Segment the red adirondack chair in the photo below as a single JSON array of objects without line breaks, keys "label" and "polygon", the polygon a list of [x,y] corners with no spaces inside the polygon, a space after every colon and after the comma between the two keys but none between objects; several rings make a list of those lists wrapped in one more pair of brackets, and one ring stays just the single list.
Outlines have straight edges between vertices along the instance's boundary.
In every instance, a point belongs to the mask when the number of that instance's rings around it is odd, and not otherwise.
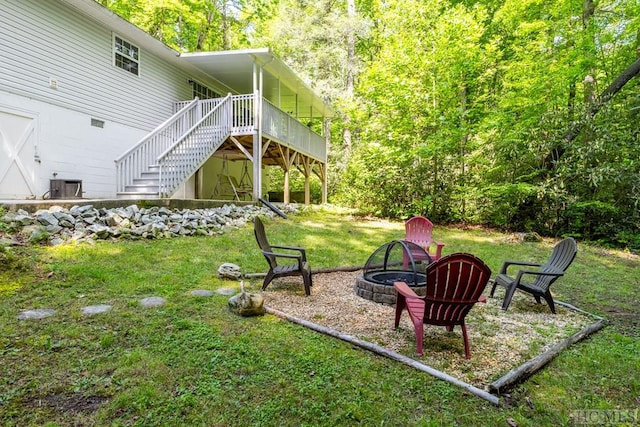
[{"label": "red adirondack chair", "polygon": [[465,349],[465,358],[470,359],[470,353],[465,321],[466,316],[476,302],[485,302],[486,298],[482,294],[490,278],[491,270],[482,260],[470,254],[460,253],[455,253],[443,257],[439,260],[427,266],[426,273],[426,293],[425,297],[419,297],[405,282],[395,282],[394,287],[397,292],[395,320],[395,327],[398,327],[402,312],[406,307],[415,329],[417,354],[423,356],[423,342],[424,324],[444,326],[451,332],[456,324],[461,326]]},{"label": "red adirondack chair", "polygon": [[[445,244],[440,242],[434,241],[432,239],[433,224],[430,220],[422,216],[417,216],[409,219],[405,222],[405,240],[416,244],[424,249],[429,255],[431,260],[436,261],[442,257],[442,250]],[[420,253],[412,253],[416,261],[421,260]],[[435,253],[429,251],[432,243],[436,245],[436,249]]]}]

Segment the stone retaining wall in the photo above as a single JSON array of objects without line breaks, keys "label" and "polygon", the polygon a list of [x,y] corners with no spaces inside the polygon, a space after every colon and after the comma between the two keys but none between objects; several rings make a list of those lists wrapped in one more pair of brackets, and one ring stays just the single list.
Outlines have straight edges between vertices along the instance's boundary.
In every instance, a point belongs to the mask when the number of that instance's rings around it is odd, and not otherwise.
[{"label": "stone retaining wall", "polygon": [[[222,233],[226,227],[243,227],[257,215],[274,217],[274,212],[266,208],[253,205],[238,206],[234,204],[228,204],[220,207],[197,209],[172,209],[161,207],[140,208],[134,204],[126,207],[108,208],[98,208],[90,205],[75,205],[69,208],[56,205],[30,213],[22,209],[6,213],[1,220],[9,230],[11,237],[3,239],[5,244],[18,243],[26,241],[33,243],[45,242],[55,246],[67,242],[76,242],[112,239],[146,239],[169,238],[188,235],[213,235]],[[281,208],[287,213],[295,213],[298,209],[296,205],[285,205]]]}]

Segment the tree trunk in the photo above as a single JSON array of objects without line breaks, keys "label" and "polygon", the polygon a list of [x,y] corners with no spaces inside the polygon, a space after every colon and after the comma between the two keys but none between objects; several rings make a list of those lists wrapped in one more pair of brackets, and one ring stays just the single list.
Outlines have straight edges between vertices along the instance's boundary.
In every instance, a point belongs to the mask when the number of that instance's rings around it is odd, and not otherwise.
[{"label": "tree trunk", "polygon": [[564,145],[555,148],[545,161],[546,169],[554,169],[554,163],[560,159],[566,150],[566,146],[575,140],[584,127],[586,122],[597,114],[603,106],[604,106],[633,78],[640,74],[640,58],[639,58],[628,67],[597,97],[595,101],[586,112],[586,120],[573,122],[570,127],[563,136]]},{"label": "tree trunk", "polygon": [[[355,81],[355,30],[354,25],[356,14],[355,0],[347,0],[347,12],[349,27],[347,30],[347,42],[346,75],[345,90],[347,99],[350,103],[353,97]],[[343,141],[345,158],[349,157],[351,152],[352,144],[351,122],[349,114],[344,114],[343,121],[344,126],[343,131]]]}]

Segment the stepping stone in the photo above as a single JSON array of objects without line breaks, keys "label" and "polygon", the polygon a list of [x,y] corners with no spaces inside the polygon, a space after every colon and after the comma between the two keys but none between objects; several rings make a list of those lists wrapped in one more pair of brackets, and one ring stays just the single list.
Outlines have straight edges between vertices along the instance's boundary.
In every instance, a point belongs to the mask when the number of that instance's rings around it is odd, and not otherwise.
[{"label": "stepping stone", "polygon": [[221,288],[216,291],[218,294],[228,296],[236,294],[238,291],[237,289],[227,288]]},{"label": "stepping stone", "polygon": [[82,313],[85,315],[91,315],[104,313],[110,311],[112,307],[111,305],[107,305],[104,304],[100,305],[88,306],[81,308]]},{"label": "stepping stone", "polygon": [[194,290],[189,293],[193,296],[206,297],[211,297],[214,293],[213,291],[207,290]]},{"label": "stepping stone", "polygon": [[153,296],[155,297],[150,297],[144,298],[140,300],[140,304],[145,307],[155,307],[162,306],[166,304],[166,299],[165,299],[161,297]]},{"label": "stepping stone", "polygon": [[20,313],[16,318],[20,320],[33,319],[42,319],[50,316],[54,314],[56,310],[50,309],[36,309],[32,310],[25,310]]}]

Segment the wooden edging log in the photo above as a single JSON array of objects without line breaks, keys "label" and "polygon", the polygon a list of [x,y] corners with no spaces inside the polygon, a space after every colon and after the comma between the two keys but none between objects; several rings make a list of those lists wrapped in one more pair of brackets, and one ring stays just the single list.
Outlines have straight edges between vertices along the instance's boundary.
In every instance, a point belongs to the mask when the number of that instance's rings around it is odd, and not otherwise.
[{"label": "wooden edging log", "polygon": [[[353,272],[361,270],[365,267],[361,266],[346,266],[344,267],[330,267],[326,268],[312,269],[311,274],[316,274],[338,272]],[[249,273],[242,276],[246,278],[251,278],[262,277],[266,276],[266,273]]]},{"label": "wooden edging log", "polygon": [[561,305],[573,310],[589,315],[598,319],[598,321],[588,326],[566,339],[556,344],[546,351],[518,367],[510,371],[502,377],[488,385],[488,388],[490,392],[499,396],[517,384],[523,381],[535,373],[556,357],[559,353],[575,343],[582,340],[603,328],[607,324],[605,319],[577,308],[569,304],[556,301],[556,304]]},{"label": "wooden edging log", "polygon": [[316,331],[342,340],[380,355],[400,362],[419,370],[427,373],[437,378],[448,382],[464,389],[471,393],[496,405],[499,405],[499,398],[496,396],[462,381],[443,372],[437,370],[429,366],[395,352],[366,341],[364,341],[350,335],[298,318],[289,315],[283,312],[267,307],[266,312]]}]

